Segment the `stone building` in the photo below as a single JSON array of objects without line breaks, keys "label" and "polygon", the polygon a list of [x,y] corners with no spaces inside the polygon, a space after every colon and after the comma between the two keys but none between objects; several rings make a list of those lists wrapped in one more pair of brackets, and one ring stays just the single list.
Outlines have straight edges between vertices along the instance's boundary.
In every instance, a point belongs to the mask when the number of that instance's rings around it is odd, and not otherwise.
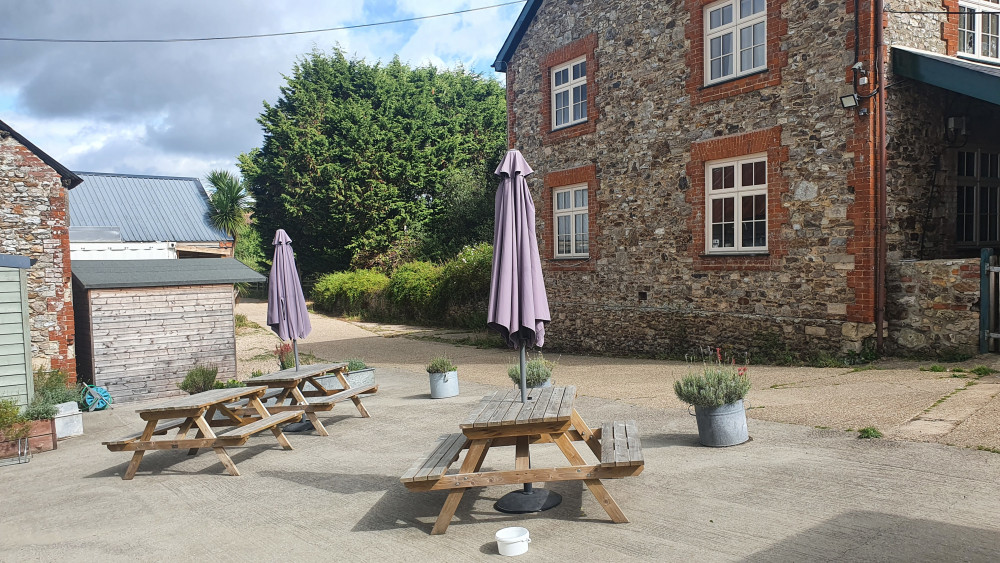
[{"label": "stone building", "polygon": [[67,207],[67,191],[78,185],[81,179],[30,142],[4,122],[0,121],[0,253],[26,257],[35,262],[27,271],[27,297],[32,367],[58,368],[66,372],[75,381],[74,334]]},{"label": "stone building", "polygon": [[878,345],[897,353],[975,352],[980,340],[980,249],[1000,246],[1000,185],[996,168],[1000,145],[1000,72],[997,42],[999,0],[914,0],[899,14],[867,0],[692,0],[646,3],[587,0],[528,0],[493,66],[507,77],[509,145],[522,151],[535,173],[528,180],[536,201],[539,238],[552,314],[546,341],[560,348],[676,356],[703,344],[803,355],[857,353]]}]

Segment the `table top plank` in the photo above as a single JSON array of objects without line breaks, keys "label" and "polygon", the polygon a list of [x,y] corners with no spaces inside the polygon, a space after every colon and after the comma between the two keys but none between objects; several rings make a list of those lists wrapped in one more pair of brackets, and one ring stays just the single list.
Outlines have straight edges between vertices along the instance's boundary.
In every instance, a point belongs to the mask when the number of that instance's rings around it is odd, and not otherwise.
[{"label": "table top plank", "polygon": [[625,422],[625,428],[627,436],[627,444],[629,452],[629,464],[637,464],[644,463],[643,455],[637,427],[634,420],[630,420]]},{"label": "table top plank", "polygon": [[248,386],[231,388],[213,389],[199,393],[175,398],[153,406],[135,410],[140,414],[147,413],[166,412],[182,410],[207,408],[215,404],[232,402],[244,397],[266,392],[267,388],[263,386]]},{"label": "table top plank", "polygon": [[562,420],[571,418],[577,393],[575,386],[566,386],[564,392],[563,401],[560,406],[557,415],[557,420]]},{"label": "table top plank", "polygon": [[629,454],[627,444],[627,439],[625,422],[619,421],[614,422],[615,466],[620,466],[629,465]]},{"label": "table top plank", "polygon": [[318,376],[340,369],[346,369],[347,363],[327,363],[323,364],[300,365],[299,369],[291,368],[252,378],[249,381],[263,384],[289,382],[299,382],[307,378]]},{"label": "table top plank", "polygon": [[556,387],[547,387],[540,390],[535,390],[532,394],[537,393],[537,399],[533,408],[525,419],[518,418],[518,422],[539,422],[543,420],[545,411],[551,400]]},{"label": "table top plank", "polygon": [[601,455],[602,465],[606,465],[609,460],[614,460],[614,424],[609,422],[602,423],[601,436]]},{"label": "table top plank", "polygon": [[543,414],[543,421],[555,421],[561,405],[566,389],[564,388],[555,388],[553,392],[552,397]]},{"label": "table top plank", "polygon": [[466,418],[460,425],[460,427],[472,426],[483,411],[489,404],[501,391],[497,391],[482,398],[478,404],[473,409]]},{"label": "table top plank", "polygon": [[485,427],[489,425],[489,422],[498,409],[502,408],[505,410],[510,406],[508,402],[503,400],[503,395],[497,394],[499,395],[494,397],[478,417],[473,425],[475,427]]}]

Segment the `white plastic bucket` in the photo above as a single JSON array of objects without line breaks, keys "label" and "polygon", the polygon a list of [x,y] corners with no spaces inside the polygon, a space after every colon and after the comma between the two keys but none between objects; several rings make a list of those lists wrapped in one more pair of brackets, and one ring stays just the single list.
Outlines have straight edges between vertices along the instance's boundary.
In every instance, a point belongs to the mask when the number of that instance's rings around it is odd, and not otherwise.
[{"label": "white plastic bucket", "polygon": [[495,535],[499,553],[505,556],[516,556],[527,552],[530,541],[529,533],[527,529],[522,527],[510,527],[499,530]]}]

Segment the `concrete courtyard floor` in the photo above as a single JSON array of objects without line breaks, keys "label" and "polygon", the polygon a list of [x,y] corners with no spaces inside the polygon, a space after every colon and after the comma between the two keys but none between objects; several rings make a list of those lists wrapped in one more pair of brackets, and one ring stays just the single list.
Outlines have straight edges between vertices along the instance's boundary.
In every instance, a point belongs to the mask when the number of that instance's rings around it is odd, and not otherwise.
[{"label": "concrete courtyard floor", "polygon": [[[134,481],[120,480],[130,455],[106,450],[100,443],[142,428],[133,403],[84,416],[86,435],[61,441],[57,450],[36,455],[29,464],[0,466],[0,560],[156,561],[208,559],[394,561],[462,561],[498,558],[493,533],[506,526],[528,527],[532,540],[525,561],[997,561],[1000,543],[1000,455],[974,447],[998,448],[996,378],[956,378],[904,364],[863,372],[835,369],[752,367],[750,443],[719,450],[698,446],[694,420],[672,396],[671,381],[687,372],[684,364],[562,355],[556,374],[557,383],[578,386],[577,409],[590,424],[632,418],[638,420],[647,465],[640,476],[604,482],[631,522],[614,525],[580,481],[545,485],[564,495],[562,505],[539,515],[507,515],[493,511],[492,503],[514,487],[490,487],[467,492],[446,535],[428,535],[446,493],[410,493],[397,478],[432,446],[437,435],[452,432],[481,396],[509,384],[504,373],[511,353],[447,344],[445,335],[383,337],[413,331],[404,327],[363,327],[313,314],[314,331],[299,349],[329,361],[361,356],[376,367],[380,392],[363,400],[373,417],[362,420],[351,404],[340,404],[324,419],[331,436],[289,432],[294,451],[283,451],[268,433],[230,452],[242,475],[230,478],[213,453],[155,452],[147,454]],[[462,394],[451,399],[430,400],[424,364],[444,352],[458,363]],[[255,349],[272,350],[277,340],[263,331],[241,334],[241,371],[264,361]],[[513,468],[513,452],[505,448],[490,451],[484,468]],[[534,465],[563,463],[554,445],[532,449]],[[853,429],[876,425],[887,438],[861,441]],[[238,310],[263,323],[261,304],[243,303]],[[991,364],[991,356],[967,363]]]}]

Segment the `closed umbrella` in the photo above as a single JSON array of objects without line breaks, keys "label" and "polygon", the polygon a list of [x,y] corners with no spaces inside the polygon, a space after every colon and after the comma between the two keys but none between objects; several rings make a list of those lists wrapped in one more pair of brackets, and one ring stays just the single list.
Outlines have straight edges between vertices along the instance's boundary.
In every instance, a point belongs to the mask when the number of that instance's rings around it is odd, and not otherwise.
[{"label": "closed umbrella", "polygon": [[275,250],[269,277],[267,323],[282,341],[292,340],[296,371],[299,367],[299,360],[297,348],[297,340],[305,337],[311,332],[311,325],[295,263],[291,240],[283,229],[278,229],[275,235],[273,243]]},{"label": "closed umbrella", "polygon": [[[519,151],[510,149],[494,173],[501,178],[495,200],[495,225],[494,250],[487,326],[500,334],[511,348],[519,350],[519,355],[522,402],[527,402],[526,379],[526,347],[543,346],[545,327],[550,317],[535,232],[535,217],[533,200],[524,178],[533,172]],[[510,513],[526,513],[549,509],[559,504],[561,499],[558,494],[544,489],[534,490],[528,482],[522,491],[515,491],[504,496],[494,505],[497,510]]]}]

